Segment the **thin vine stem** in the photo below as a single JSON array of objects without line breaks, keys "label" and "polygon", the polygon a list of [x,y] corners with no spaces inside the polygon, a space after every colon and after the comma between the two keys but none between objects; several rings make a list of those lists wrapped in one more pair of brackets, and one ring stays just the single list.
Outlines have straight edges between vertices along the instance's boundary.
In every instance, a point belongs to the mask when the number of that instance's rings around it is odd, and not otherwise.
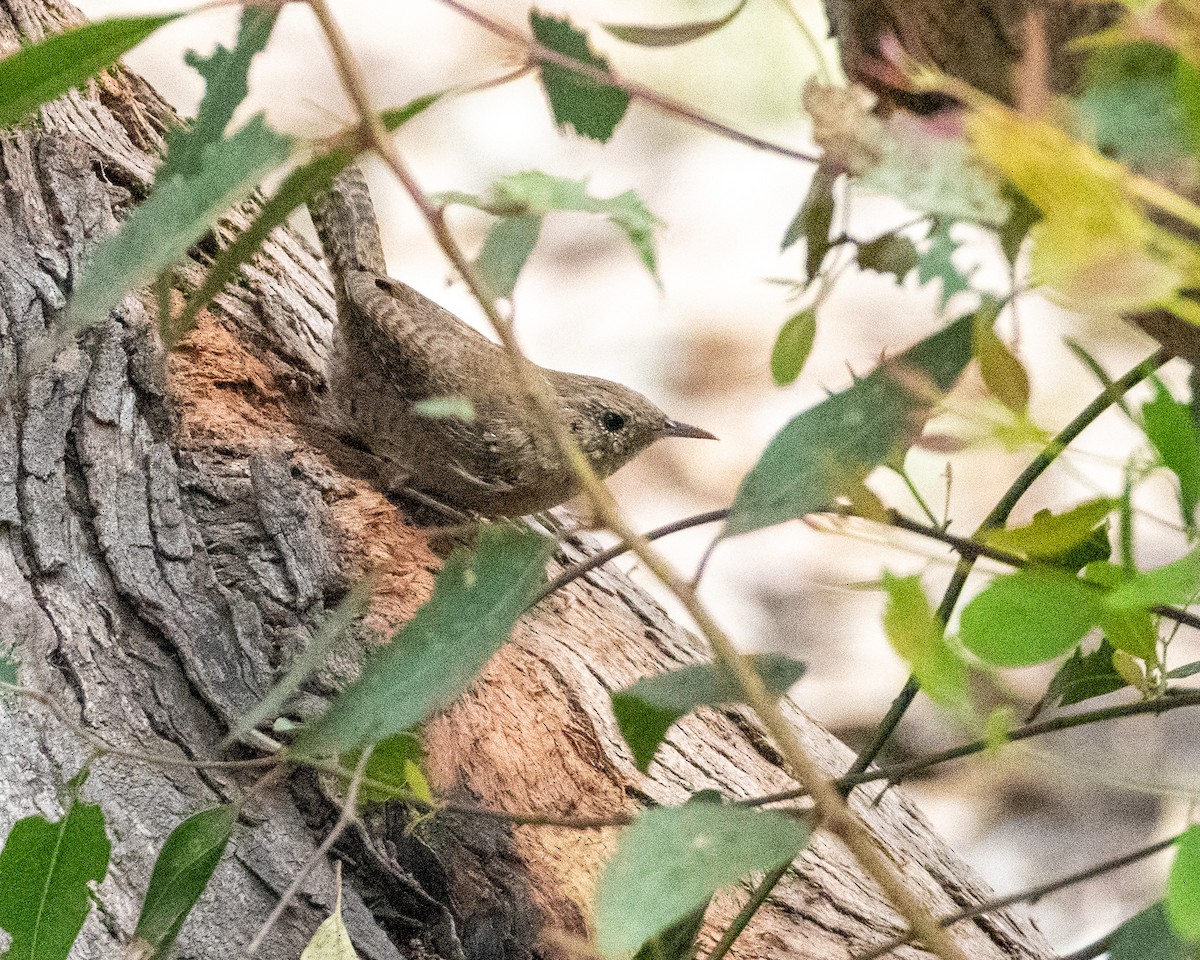
[{"label": "thin vine stem", "polygon": [[[1188,689],[1168,693],[1157,698],[1072,714],[1024,725],[1007,732],[1006,742],[1015,742],[1096,723],[1146,714],[1160,714],[1183,708],[1200,707],[1200,690]],[[984,739],[978,739],[943,751],[890,765],[845,774],[835,782],[839,788],[848,791],[862,784],[880,781],[896,784],[942,764],[994,748],[995,742]],[[743,806],[763,806],[802,798],[808,795],[804,789],[789,789],[736,802]]]},{"label": "thin vine stem", "polygon": [[490,17],[457,0],[436,0],[440,3],[489,32],[523,48],[532,60],[562,67],[601,85],[615,87],[663,112],[736,142],[805,163],[817,163],[819,158],[815,154],[783,146],[745,132],[706,115],[691,107],[646,86],[619,78],[610,71],[590,65],[546,47],[516,29]]},{"label": "thin vine stem", "polygon": [[752,892],[750,897],[723,933],[721,938],[705,960],[723,960],[746,927],[790,868],[790,864],[785,864],[767,874]]},{"label": "thin vine stem", "polygon": [[[367,97],[365,83],[346,40],[324,0],[308,1],[333,51],[335,64],[349,95],[362,120],[364,135],[404,186],[448,258],[462,276],[493,327],[512,364],[514,375],[569,468],[574,472],[595,513],[608,528],[630,544],[637,557],[681,603],[709,645],[715,660],[727,670],[743,702],[749,706],[774,741],[790,774],[811,792],[817,821],[841,838],[842,842],[905,920],[943,960],[968,960],[953,938],[937,924],[931,912],[882,850],[860,817],[853,811],[800,740],[751,662],[743,656],[692,590],[657,551],[628,524],[612,496],[562,422],[548,384],[519,348],[511,323],[499,313],[495,303],[450,232],[442,216],[416,182],[386,134]],[[441,0],[463,11],[457,0]],[[575,70],[578,63],[571,61],[568,68]]]},{"label": "thin vine stem", "polygon": [[[990,899],[948,915],[939,921],[945,927],[1023,902],[1035,903],[1047,895],[1119,870],[1147,858],[1176,844],[1182,833],[1121,856],[1005,896]],[[851,960],[875,960],[906,944],[911,943],[914,938],[911,932],[906,932],[880,944],[866,952],[857,955]]]}]

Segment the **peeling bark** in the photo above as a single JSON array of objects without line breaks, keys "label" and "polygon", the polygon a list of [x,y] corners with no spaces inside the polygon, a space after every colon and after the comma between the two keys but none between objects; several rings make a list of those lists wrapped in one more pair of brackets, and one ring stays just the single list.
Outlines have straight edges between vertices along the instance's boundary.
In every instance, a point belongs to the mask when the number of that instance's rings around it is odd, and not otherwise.
[{"label": "peeling bark", "polygon": [[[363,650],[427,599],[440,560],[427,531],[411,525],[372,484],[371,464],[321,431],[318,402],[334,309],[326,276],[317,256],[290,232],[277,230],[239,284],[224,291],[180,350],[166,358],[155,330],[153,303],[133,294],[77,343],[63,343],[53,331],[89,248],[146,194],[171,111],[139,77],[118,71],[42,109],[36,120],[0,136],[0,364],[0,640],[15,644],[21,682],[53,696],[83,725],[116,746],[180,758],[213,757],[231,721],[256,701],[307,642],[314,625],[356,579],[375,570],[378,589],[363,629],[301,696],[296,712],[311,715],[355,670]],[[637,677],[702,658],[698,643],[623,576],[600,571],[540,605],[461,703],[428,724],[429,773],[442,796],[510,809],[600,816],[654,802],[675,802],[705,786],[743,797],[791,785],[757,725],[739,711],[707,711],[678,725],[649,776],[639,775],[614,726],[607,693]],[[585,936],[591,890],[615,834],[526,827],[448,813],[411,825],[403,808],[373,812],[344,844],[346,921],[363,958],[489,959],[554,956],[550,930]],[[226,771],[157,766],[109,756],[93,762],[83,797],[102,806],[114,844],[112,865],[73,956],[115,957],[132,932],[154,858],[170,828],[201,807],[243,795],[252,779]],[[337,816],[317,777],[302,770],[249,803],[232,848],[178,940],[175,956],[214,959],[237,955]],[[735,954],[748,957],[841,958],[898,930],[899,920],[834,840],[820,837],[747,931]],[[89,749],[37,704],[0,701],[0,834],[32,812],[58,817],[60,788],[88,760]],[[885,848],[939,914],[989,893],[896,790],[872,808],[868,790],[854,800]],[[1045,958],[1051,954],[1027,919],[1005,912],[956,929],[969,957]],[[329,863],[316,870],[260,955],[293,958],[334,903]],[[0,0],[0,50],[81,21],[64,0]],[[849,764],[849,752],[799,711],[790,710],[805,740],[833,772]],[[729,919],[746,893],[739,888],[713,906],[714,924]],[[176,272],[181,291],[199,282],[204,254]],[[235,213],[215,231],[220,243],[245,221]],[[580,556],[589,545],[574,540],[559,560]]]}]

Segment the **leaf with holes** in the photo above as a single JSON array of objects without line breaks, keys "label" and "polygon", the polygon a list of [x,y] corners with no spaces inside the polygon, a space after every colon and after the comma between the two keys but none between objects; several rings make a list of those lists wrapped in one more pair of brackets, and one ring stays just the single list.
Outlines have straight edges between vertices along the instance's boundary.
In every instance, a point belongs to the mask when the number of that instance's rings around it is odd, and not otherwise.
[{"label": "leaf with holes", "polygon": [[[542,81],[556,124],[572,127],[580,135],[603,142],[608,142],[627,109],[631,97],[619,87],[601,82],[563,65],[544,61],[540,64]],[[541,14],[531,9],[530,14],[531,29],[538,44],[565,57],[605,73],[609,70],[607,61],[592,50],[585,35],[567,20]]]},{"label": "leaf with holes", "polygon": [[12,937],[5,957],[11,960],[65,960],[89,912],[92,894],[89,885],[104,880],[111,850],[102,813],[97,805],[73,802],[59,822],[52,822],[37,814],[18,821],[12,828],[0,853],[0,928]]}]

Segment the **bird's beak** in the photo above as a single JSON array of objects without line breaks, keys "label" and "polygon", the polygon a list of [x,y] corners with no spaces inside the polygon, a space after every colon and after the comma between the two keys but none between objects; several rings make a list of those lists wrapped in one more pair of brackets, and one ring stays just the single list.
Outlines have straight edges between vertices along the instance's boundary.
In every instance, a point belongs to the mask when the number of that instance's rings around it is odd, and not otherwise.
[{"label": "bird's beak", "polygon": [[715,435],[701,428],[667,419],[658,433],[663,437],[671,437],[705,439],[718,440]]}]

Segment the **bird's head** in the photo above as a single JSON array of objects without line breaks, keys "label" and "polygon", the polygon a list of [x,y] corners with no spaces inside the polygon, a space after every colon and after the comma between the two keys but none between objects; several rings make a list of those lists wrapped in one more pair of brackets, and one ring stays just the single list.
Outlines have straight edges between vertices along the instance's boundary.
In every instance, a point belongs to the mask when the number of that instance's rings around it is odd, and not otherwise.
[{"label": "bird's head", "polygon": [[643,395],[623,385],[596,377],[556,372],[550,380],[559,398],[562,414],[575,439],[599,475],[606,476],[614,472],[657,440],[669,437],[716,439],[714,435],[702,429],[673,420]]}]

